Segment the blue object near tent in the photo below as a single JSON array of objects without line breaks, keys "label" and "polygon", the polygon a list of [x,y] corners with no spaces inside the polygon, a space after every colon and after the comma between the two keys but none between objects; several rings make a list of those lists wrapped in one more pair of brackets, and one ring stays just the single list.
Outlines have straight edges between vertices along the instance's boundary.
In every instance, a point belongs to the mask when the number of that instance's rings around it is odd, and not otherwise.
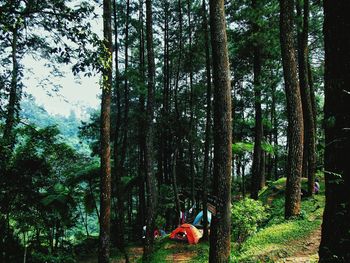
[{"label": "blue object near tent", "polygon": [[[193,225],[196,226],[202,226],[203,224],[203,211],[200,211],[195,218],[194,222],[193,220]],[[212,223],[211,222],[212,214],[208,209],[207,213],[208,219],[208,224]]]}]

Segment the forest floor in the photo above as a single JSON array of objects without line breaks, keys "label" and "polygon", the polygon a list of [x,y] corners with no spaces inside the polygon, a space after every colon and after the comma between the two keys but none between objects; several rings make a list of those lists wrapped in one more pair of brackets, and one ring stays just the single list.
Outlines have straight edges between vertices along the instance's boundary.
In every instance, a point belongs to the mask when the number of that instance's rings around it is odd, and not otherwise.
[{"label": "forest floor", "polygon": [[293,243],[292,245],[298,247],[299,249],[300,250],[296,251],[294,255],[280,260],[279,263],[290,262],[306,263],[309,262],[318,262],[318,249],[320,244],[321,238],[321,229],[317,229],[316,231],[312,232],[309,238],[301,240],[296,240],[294,245]]},{"label": "forest floor", "polygon": [[[260,192],[259,198],[268,208],[270,216],[268,222],[259,229],[257,233],[249,238],[239,247],[233,242],[231,252],[232,250],[231,262],[276,262],[280,263],[289,262],[310,263],[318,261],[318,249],[320,241],[322,218],[325,200],[324,193],[324,184],[321,180],[321,190],[319,194],[309,198],[302,198],[302,208],[301,216],[292,220],[284,220],[284,213],[285,177],[271,184]],[[156,263],[169,262],[190,262],[203,263],[208,262],[209,246],[207,242],[201,242],[196,245],[190,245],[172,241],[166,236],[157,240],[155,246],[155,251],[152,262]],[[141,262],[143,248],[139,246],[130,246],[128,250],[130,262]],[[125,262],[120,256],[113,259],[111,263],[118,263]],[[89,260],[91,261],[79,261],[79,263],[93,263],[98,261]],[[306,180],[302,180],[303,189],[306,189]]]}]

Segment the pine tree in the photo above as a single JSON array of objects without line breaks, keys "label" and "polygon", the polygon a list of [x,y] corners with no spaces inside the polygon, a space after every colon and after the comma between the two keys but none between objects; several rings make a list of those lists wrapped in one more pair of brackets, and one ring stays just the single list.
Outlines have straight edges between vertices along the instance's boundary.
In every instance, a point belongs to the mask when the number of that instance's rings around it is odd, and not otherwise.
[{"label": "pine tree", "polygon": [[297,72],[297,58],[294,46],[294,8],[293,1],[285,0],[280,0],[280,32],[282,56],[283,67],[285,86],[285,90],[287,102],[288,128],[288,158],[286,171],[287,175],[285,213],[285,217],[288,218],[298,215],[300,213],[301,191],[301,178],[302,168],[303,146],[303,120],[301,98]]},{"label": "pine tree", "polygon": [[104,40],[103,42],[104,48],[103,52],[104,64],[102,71],[103,84],[102,89],[101,116],[101,167],[100,190],[100,225],[99,248],[99,263],[105,263],[109,262],[110,250],[110,234],[111,190],[111,174],[110,151],[110,115],[112,80],[112,40],[111,17],[111,0],[103,0],[103,24]]},{"label": "pine tree", "polygon": [[212,219],[210,239],[210,249],[209,262],[229,262],[231,241],[230,235],[231,215],[230,207],[231,205],[231,176],[232,154],[231,146],[232,142],[231,92],[230,77],[227,43],[225,15],[224,0],[210,0],[210,25],[212,49],[214,94],[214,175],[213,182],[214,194],[216,198],[216,213]]},{"label": "pine tree", "polygon": [[350,253],[349,249],[350,245],[350,200],[349,196],[350,178],[350,170],[348,154],[350,149],[350,138],[349,134],[350,120],[350,80],[349,74],[350,70],[350,38],[348,33],[350,29],[350,20],[348,14],[350,10],[350,2],[345,0],[338,1],[324,0],[324,7],[325,18],[324,23],[325,47],[325,105],[324,109],[325,119],[325,149],[324,164],[326,188],[326,204],[323,218],[321,242],[319,252],[320,262],[350,262]]}]

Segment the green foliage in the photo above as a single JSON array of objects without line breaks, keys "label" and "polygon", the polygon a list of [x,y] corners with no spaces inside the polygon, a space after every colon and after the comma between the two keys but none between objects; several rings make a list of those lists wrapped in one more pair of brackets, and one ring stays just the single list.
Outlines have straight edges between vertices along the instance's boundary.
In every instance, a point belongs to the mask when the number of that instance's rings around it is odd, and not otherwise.
[{"label": "green foliage", "polygon": [[269,154],[274,155],[276,150],[275,147],[271,144],[267,142],[263,142],[262,145],[262,150]]},{"label": "green foliage", "polygon": [[[239,155],[243,154],[247,152],[253,152],[254,148],[254,143],[252,142],[237,142],[232,144],[232,150],[233,154],[239,154]],[[267,142],[263,142],[262,145],[262,150],[270,154],[274,154],[275,150],[275,147],[271,144]]]},{"label": "green foliage", "polygon": [[163,216],[159,215],[158,215],[155,221],[155,223],[156,227],[160,228],[164,228],[165,224],[166,224],[166,220]]},{"label": "green foliage", "polygon": [[252,152],[254,148],[254,144],[250,142],[237,142],[233,144],[232,143],[232,148],[233,154],[241,154],[245,152]]},{"label": "green foliage", "polygon": [[38,252],[34,252],[32,255],[31,261],[37,263],[74,263],[76,262],[73,256],[74,255],[72,255],[68,253],[60,253],[56,255],[49,254]]},{"label": "green foliage", "polygon": [[244,242],[247,238],[255,233],[258,229],[259,225],[267,219],[268,215],[265,208],[261,202],[253,199],[246,198],[233,204],[232,213],[232,237],[234,241],[240,244]]},{"label": "green foliage", "polygon": [[173,255],[175,254],[186,255],[186,262],[197,263],[204,263],[208,262],[209,247],[209,243],[205,242],[201,242],[195,245],[191,245],[184,243],[175,243],[167,237],[163,238],[157,239],[155,246],[155,250],[153,254],[151,262],[158,263],[168,262],[173,260]]},{"label": "green foliage", "polygon": [[[282,178],[272,183],[260,194],[259,199],[268,204],[270,208],[268,209],[269,215],[268,220],[264,227],[254,235],[250,237],[240,246],[240,250],[233,250],[233,262],[276,262],[280,258],[286,257],[291,255],[297,251],[303,249],[303,240],[310,238],[310,235],[320,228],[325,201],[324,190],[324,183],[322,179],[322,175],[319,175],[321,188],[320,194],[313,197],[302,199],[302,215],[292,220],[284,220],[284,202],[286,178]],[[305,188],[307,181],[303,179],[302,184]],[[291,242],[293,242],[293,246],[290,246]]]}]

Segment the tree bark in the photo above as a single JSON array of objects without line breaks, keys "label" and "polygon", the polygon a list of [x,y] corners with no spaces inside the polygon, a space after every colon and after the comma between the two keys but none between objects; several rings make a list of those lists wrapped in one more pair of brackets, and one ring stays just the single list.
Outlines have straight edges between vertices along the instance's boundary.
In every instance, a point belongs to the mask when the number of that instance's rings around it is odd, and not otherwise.
[{"label": "tree bark", "polygon": [[214,194],[216,198],[216,213],[213,217],[211,226],[209,262],[229,262],[230,254],[230,228],[231,222],[230,218],[231,212],[230,208],[231,202],[231,183],[232,149],[232,124],[231,91],[229,65],[227,43],[225,15],[224,0],[210,0],[210,23],[212,50],[213,64],[214,100],[214,179],[213,177]]},{"label": "tree bark", "polygon": [[[178,188],[177,183],[177,175],[176,171],[177,165],[178,151],[177,147],[174,152],[172,163],[172,182],[174,195],[174,199],[176,208],[177,215],[179,215],[181,211],[180,201]],[[178,225],[180,225],[180,223],[182,222],[178,221]]]},{"label": "tree bark", "polygon": [[183,35],[182,37],[183,31],[183,24],[182,11],[182,7],[181,0],[178,0],[178,10],[179,18],[178,16],[179,21],[179,25],[178,40],[179,41],[178,48],[178,56],[177,67],[175,83],[175,92],[174,96],[175,96],[174,100],[176,117],[177,122],[181,121],[180,120],[180,114],[178,104],[178,96],[179,88],[180,74],[182,58],[183,46]]},{"label": "tree bark", "polygon": [[[117,204],[116,228],[117,230],[117,247],[124,255],[126,262],[130,262],[129,261],[128,255],[125,249],[125,215],[124,192],[121,178],[125,175],[126,171],[125,162],[127,152],[128,140],[129,112],[129,98],[128,75],[128,68],[129,64],[128,60],[129,30],[130,0],[126,0],[126,10],[125,33],[125,48],[124,53],[125,57],[124,66],[124,112],[122,130],[122,140],[121,151],[118,150],[119,136],[119,131],[120,127],[116,125],[115,130],[114,150],[115,178],[116,182]],[[120,117],[121,113],[120,104],[116,106],[117,118]],[[116,37],[115,41],[118,43],[117,38],[117,30],[115,30]],[[118,63],[118,59],[116,56],[116,64]],[[117,14],[115,9],[115,19]],[[116,121],[120,123],[120,119]],[[117,24],[115,20],[115,27]]]},{"label": "tree bark", "polygon": [[308,195],[311,197],[314,191],[315,176],[316,154],[315,141],[316,141],[314,117],[311,92],[309,81],[309,71],[308,66],[309,62],[308,55],[308,42],[309,20],[309,0],[304,0],[303,11],[299,0],[296,1],[296,6],[298,17],[303,17],[302,27],[298,32],[298,53],[299,75],[301,93],[304,125],[304,139],[303,162],[303,167],[302,176],[308,178]]},{"label": "tree bark", "polygon": [[164,19],[165,17],[164,26],[164,64],[163,77],[164,75],[163,84],[163,102],[162,115],[163,119],[162,140],[163,167],[164,175],[164,181],[167,185],[171,183],[171,172],[170,141],[171,141],[170,134],[169,114],[170,110],[170,68],[169,61],[170,63],[169,46],[169,2],[165,0],[164,7],[164,14],[165,12]]},{"label": "tree bark", "polygon": [[[261,189],[262,171],[262,150],[263,126],[262,119],[261,96],[261,76],[262,60],[260,52],[261,47],[259,46],[258,41],[255,36],[254,47],[253,69],[254,75],[254,84],[255,106],[255,130],[254,145],[253,162],[252,169],[251,198],[257,200],[258,198],[259,190]],[[259,31],[259,27],[256,20],[252,22],[252,28],[253,34],[257,34]],[[257,12],[259,7],[258,6],[257,0],[252,0],[252,7],[255,13]]]},{"label": "tree bark", "polygon": [[12,47],[11,54],[12,63],[11,82],[10,87],[9,102],[7,108],[7,113],[4,130],[3,134],[3,138],[9,151],[11,153],[15,144],[15,138],[13,132],[14,127],[16,123],[15,117],[17,109],[16,108],[19,100],[18,81],[18,71],[19,67],[17,58],[18,40],[18,27],[17,22],[12,31],[12,42],[11,49]]},{"label": "tree bark", "polygon": [[210,46],[209,39],[209,34],[207,18],[206,2],[203,0],[202,3],[203,27],[205,42],[206,69],[206,84],[207,88],[206,101],[207,104],[206,113],[205,142],[204,156],[203,179],[202,188],[203,186],[203,240],[208,240],[209,236],[208,229],[208,216],[207,214],[208,210],[207,205],[208,199],[207,201],[208,189],[208,181],[210,177],[209,168],[209,159],[211,140],[210,141],[211,127],[211,112],[212,104],[211,100],[212,96],[211,73],[211,66],[209,44]]},{"label": "tree bark", "polygon": [[271,95],[272,99],[271,110],[271,116],[273,140],[274,152],[273,164],[273,168],[274,172],[273,171],[274,176],[274,180],[278,180],[278,159],[279,155],[278,148],[278,124],[276,108],[276,86],[274,85],[272,86]]},{"label": "tree bark", "polygon": [[195,195],[196,197],[195,188],[195,178],[194,159],[194,155],[193,142],[195,138],[196,134],[196,130],[194,126],[194,98],[193,83],[192,52],[192,34],[191,11],[191,1],[187,0],[187,7],[189,34],[189,65],[190,69],[189,76],[190,84],[189,82],[190,90],[190,121],[189,144],[189,149],[190,165],[191,187],[191,191],[192,207],[195,203]]},{"label": "tree bark", "polygon": [[101,167],[100,190],[100,225],[99,248],[98,263],[105,263],[109,262],[110,248],[110,217],[111,195],[111,174],[110,151],[110,111],[111,99],[112,77],[112,41],[111,18],[111,0],[103,0],[103,18],[104,44],[106,48],[106,51],[104,55],[104,60],[106,64],[102,70],[103,78],[102,94],[101,113]]},{"label": "tree bark", "polygon": [[323,219],[321,243],[319,252],[320,262],[350,262],[350,200],[349,196],[350,178],[349,154],[350,148],[350,118],[349,114],[350,110],[350,38],[348,33],[350,30],[350,21],[349,16],[350,6],[350,2],[345,0],[337,1],[324,0],[324,7],[325,18],[324,23],[325,47],[325,105],[324,109],[325,119],[325,155],[324,159],[325,171],[326,195],[326,204]]},{"label": "tree bark", "polygon": [[[138,118],[139,126],[138,134],[139,138],[139,168],[138,172],[140,180],[139,181],[139,206],[138,210],[139,228],[138,235],[143,237],[143,227],[145,223],[145,209],[146,205],[145,194],[145,162],[144,158],[145,146],[145,136],[144,132],[145,126],[145,114],[144,116],[145,108],[145,97],[142,92],[139,99],[139,120]],[[140,28],[139,37],[140,50],[139,57],[140,62],[139,67],[139,72],[141,79],[142,83],[145,83],[145,61],[144,38],[144,17],[143,0],[140,0],[139,15]]]},{"label": "tree bark", "polygon": [[294,44],[294,6],[293,1],[285,0],[280,0],[280,31],[282,58],[287,104],[288,128],[288,157],[286,170],[287,178],[286,192],[285,213],[285,217],[288,218],[298,215],[300,212],[301,187],[300,182],[302,173],[303,141],[303,120],[301,98],[297,72],[297,67],[296,54]]},{"label": "tree bark", "polygon": [[147,116],[145,136],[146,134],[145,157],[146,178],[147,198],[148,202],[147,206],[146,229],[146,235],[144,248],[143,261],[150,261],[150,256],[153,250],[154,237],[153,232],[155,225],[157,195],[156,184],[153,171],[153,129],[154,107],[154,93],[155,71],[155,65],[153,45],[152,12],[152,0],[146,0],[146,28],[147,50],[148,72],[148,86],[147,107],[146,112]]}]

